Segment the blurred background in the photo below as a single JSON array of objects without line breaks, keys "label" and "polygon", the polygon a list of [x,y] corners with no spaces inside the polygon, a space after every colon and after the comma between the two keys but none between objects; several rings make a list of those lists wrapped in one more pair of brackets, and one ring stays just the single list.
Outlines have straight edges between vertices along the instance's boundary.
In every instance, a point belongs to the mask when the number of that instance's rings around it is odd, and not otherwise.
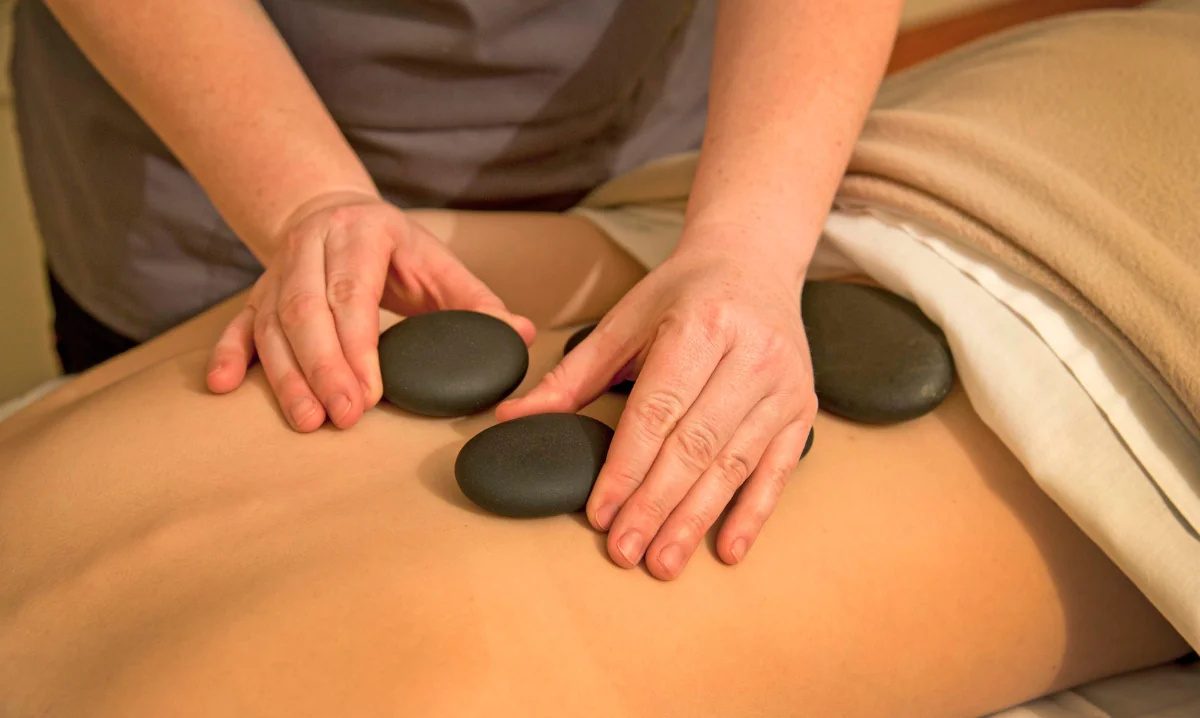
[{"label": "blurred background", "polygon": [[54,376],[58,371],[52,344],[49,303],[40,261],[37,236],[25,190],[17,149],[8,65],[11,48],[11,16],[16,0],[0,0],[0,104],[0,403]]},{"label": "blurred background", "polygon": [[[55,376],[59,371],[53,349],[50,313],[36,230],[27,198],[17,149],[8,66],[11,47],[11,14],[18,0],[0,0],[0,118],[0,403],[13,398]],[[908,0],[902,23],[906,29],[919,28],[954,16],[968,15],[987,6],[998,6],[1006,3],[996,0]]]}]

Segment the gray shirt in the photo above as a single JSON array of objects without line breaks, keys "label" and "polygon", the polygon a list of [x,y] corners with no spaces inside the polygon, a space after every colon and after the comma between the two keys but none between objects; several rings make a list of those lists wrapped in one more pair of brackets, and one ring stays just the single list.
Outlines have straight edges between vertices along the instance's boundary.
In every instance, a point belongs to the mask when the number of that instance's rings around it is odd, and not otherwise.
[{"label": "gray shirt", "polygon": [[[703,132],[716,0],[261,0],[264,6],[383,193],[401,206],[562,210],[609,177],[657,157],[698,147]],[[203,193],[164,146],[83,57],[40,0],[21,0],[16,11],[13,71],[22,153],[50,268],[74,300],[107,325],[132,339],[145,340],[252,284],[262,268],[225,225]]]}]

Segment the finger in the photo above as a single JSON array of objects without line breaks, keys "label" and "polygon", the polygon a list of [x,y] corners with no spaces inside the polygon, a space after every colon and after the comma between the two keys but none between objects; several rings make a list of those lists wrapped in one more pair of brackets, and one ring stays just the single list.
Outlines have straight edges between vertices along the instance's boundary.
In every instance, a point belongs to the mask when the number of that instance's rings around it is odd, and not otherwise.
[{"label": "finger", "polygon": [[253,306],[247,305],[225,328],[213,350],[210,360],[207,376],[207,386],[212,392],[220,394],[228,393],[240,386],[245,377],[247,369],[255,355],[254,326],[256,313]]},{"label": "finger", "polygon": [[[597,515],[606,517],[614,505],[619,507],[609,531],[609,549],[614,561],[622,565],[637,565],[647,545],[656,538],[665,522],[703,474],[710,469],[765,393],[765,379],[754,372],[751,363],[732,353],[719,363],[694,403],[662,443],[645,478],[630,495],[622,496],[621,491],[625,486],[607,486],[593,492]],[[753,468],[753,464],[740,467],[730,466],[730,481],[736,478],[739,485]],[[748,461],[750,457],[738,453],[734,458]]]},{"label": "finger", "polygon": [[324,243],[313,236],[292,244],[284,256],[276,312],[292,356],[302,372],[304,378],[334,424],[340,428],[352,426],[361,416],[364,407],[363,390],[345,358],[327,298]]},{"label": "finger", "polygon": [[[696,400],[723,358],[724,347],[699,324],[681,324],[663,327],[651,347],[645,364],[618,423],[606,462],[599,475],[587,505],[587,515],[597,530],[608,530],[621,507],[643,482],[668,438]],[[623,557],[640,557],[651,536],[630,531],[622,535],[616,553]],[[637,561],[617,560],[621,564],[636,565]]]},{"label": "finger", "polygon": [[636,351],[631,340],[623,339],[607,322],[602,324],[574,349],[530,391],[523,396],[503,402],[496,409],[497,420],[504,421],[533,414],[561,412],[572,413],[592,402],[609,388],[613,379],[630,362],[632,353]]},{"label": "finger", "polygon": [[[674,509],[661,527],[646,554],[646,564],[652,575],[663,580],[672,580],[680,575],[708,532],[759,463],[768,445],[786,423],[786,408],[780,399],[765,399],[754,407],[713,461]],[[649,479],[643,488],[650,486]]]},{"label": "finger", "polygon": [[314,431],[324,423],[326,417],[324,409],[313,393],[294,357],[277,315],[260,310],[254,326],[254,336],[263,370],[285,416],[294,429],[301,432]]},{"label": "finger", "polygon": [[455,257],[451,251],[435,239],[422,245],[428,252],[422,256],[414,256],[410,248],[402,247],[393,254],[392,271],[387,286],[398,313],[406,316],[437,310],[457,309],[474,311],[491,315],[509,324],[520,334],[527,345],[532,344],[537,332],[532,320],[510,312],[502,301]]},{"label": "finger", "polygon": [[536,336],[536,327],[530,319],[510,312],[501,299],[459,262],[456,260],[440,273],[446,285],[446,303],[445,308],[470,310],[491,315],[509,324],[521,335],[527,345],[531,345]]},{"label": "finger", "polygon": [[334,238],[327,243],[325,251],[326,295],[345,360],[359,382],[365,409],[378,403],[382,395],[382,383],[378,354],[379,320],[379,306],[383,293],[391,255],[389,243],[380,237]]},{"label": "finger", "polygon": [[775,509],[790,477],[796,469],[808,438],[812,420],[806,417],[791,423],[770,442],[755,470],[736,499],[718,534],[717,551],[722,561],[732,565],[741,562],[755,542],[767,520]]}]

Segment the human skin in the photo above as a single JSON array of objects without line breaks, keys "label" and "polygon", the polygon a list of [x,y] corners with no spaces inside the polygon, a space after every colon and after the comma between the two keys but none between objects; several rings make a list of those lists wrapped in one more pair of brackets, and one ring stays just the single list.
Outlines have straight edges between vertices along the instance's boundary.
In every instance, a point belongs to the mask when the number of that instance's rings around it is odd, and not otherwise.
[{"label": "human skin", "polygon": [[[901,0],[761,0],[719,3],[708,125],[684,233],[675,256],[661,266],[528,399],[499,409],[505,419],[548,411],[572,411],[591,401],[625,364],[644,365],[627,424],[615,432],[613,458],[602,474],[588,514],[595,527],[612,531],[611,556],[633,566],[649,551],[654,575],[669,580],[682,572],[705,532],[744,482],[755,506],[738,511],[718,541],[724,559],[739,562],[753,544],[775,500],[774,487],[802,450],[816,407],[807,342],[794,306],[829,203],[883,72],[899,21]],[[207,381],[210,390],[224,394],[238,387],[256,353],[275,396],[295,430],[311,432],[329,420],[342,429],[352,427],[383,393],[375,351],[378,305],[406,315],[434,309],[470,309],[497,315],[531,342],[534,328],[398,209],[383,200],[262,9],[250,0],[212,0],[199,7],[142,0],[47,0],[49,6],[98,68],[144,117],[207,191],[232,228],[263,261],[266,269],[214,348]]]},{"label": "human skin", "polygon": [[[732,568],[703,547],[682,579],[665,584],[607,561],[603,541],[580,515],[519,522],[474,510],[453,484],[452,465],[459,446],[496,419],[488,414],[453,421],[416,417],[383,405],[367,413],[356,430],[296,434],[269,400],[270,386],[256,367],[240,390],[215,398],[203,387],[207,347],[238,305],[231,303],[66,385],[0,428],[0,715],[253,715],[774,716],[810,715],[974,718],[1051,690],[1171,659],[1188,648],[1134,587],[1040,490],[972,410],[960,389],[927,417],[889,428],[861,426],[819,414],[815,450],[800,464],[752,557]],[[584,221],[575,218],[434,214],[420,219],[542,329],[524,391],[556,362],[572,325],[601,315],[642,276],[639,268]],[[585,412],[612,424],[621,412],[622,398],[606,394]],[[514,268],[559,267],[554,282],[532,286]]]},{"label": "human skin", "polygon": [[586,510],[592,526],[609,533],[608,550],[613,560],[628,567],[644,561],[654,576],[668,581],[680,576],[711,527],[728,508],[729,512],[715,543],[722,560],[734,564],[744,559],[774,509],[787,475],[802,453],[817,408],[807,336],[797,310],[802,282],[838,184],[885,67],[902,2],[869,3],[769,0],[720,3],[711,87],[711,112],[681,237],[675,251],[606,315],[600,325],[531,392],[497,408],[502,420],[548,411],[575,411],[604,391],[616,375],[636,373],[638,380]]},{"label": "human skin", "polygon": [[769,0],[755,3],[723,2],[719,7],[709,121],[679,243],[670,257],[616,304],[597,328],[531,392],[498,408],[498,417],[509,419],[545,411],[575,411],[601,393],[618,373],[636,373],[638,380],[586,510],[592,526],[609,533],[608,550],[614,561],[630,567],[644,560],[654,576],[668,581],[681,575],[708,531],[728,507],[730,513],[717,537],[717,551],[728,564],[743,560],[770,516],[789,472],[801,455],[817,408],[808,343],[798,308],[802,282],[838,184],[886,64],[902,2],[867,3]]}]

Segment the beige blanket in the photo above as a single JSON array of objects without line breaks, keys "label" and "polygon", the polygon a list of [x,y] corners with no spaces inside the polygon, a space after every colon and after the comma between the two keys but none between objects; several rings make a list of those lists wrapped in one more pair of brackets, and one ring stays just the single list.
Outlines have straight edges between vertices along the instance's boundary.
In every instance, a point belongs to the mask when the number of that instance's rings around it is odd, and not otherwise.
[{"label": "beige blanket", "polygon": [[1172,0],[1132,10],[1083,13],[1023,27],[970,46],[887,81],[856,149],[839,198],[840,205],[882,207],[972,245],[1058,295],[1121,342],[1192,423],[1200,421],[1200,0]]}]

